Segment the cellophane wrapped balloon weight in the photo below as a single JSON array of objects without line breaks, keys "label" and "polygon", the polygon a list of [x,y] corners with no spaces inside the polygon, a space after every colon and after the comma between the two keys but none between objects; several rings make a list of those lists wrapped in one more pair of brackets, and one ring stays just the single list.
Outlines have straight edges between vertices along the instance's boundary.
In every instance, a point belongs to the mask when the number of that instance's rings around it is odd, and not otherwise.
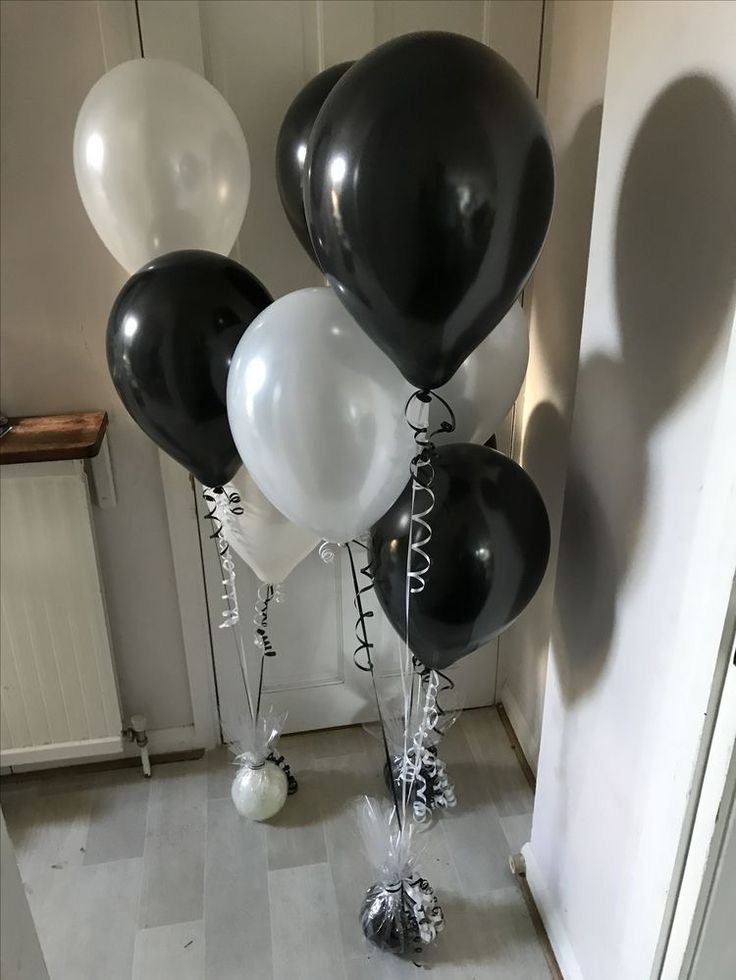
[{"label": "cellophane wrapped balloon weight", "polygon": [[[437,692],[433,692],[433,699],[417,698],[407,721],[404,716],[402,699],[389,698],[382,713],[383,732],[380,725],[370,724],[363,727],[381,741],[385,736],[391,758],[391,770],[397,800],[406,799],[416,821],[423,822],[435,813],[456,806],[457,801],[454,787],[444,761],[441,757],[441,740],[460,716],[462,708],[444,709],[439,707]],[[388,790],[392,792],[388,761],[384,766],[384,778]],[[423,713],[429,707],[432,716],[423,723]],[[427,676],[427,683],[434,684],[436,679]],[[416,737],[421,730],[423,734],[421,739]]]},{"label": "cellophane wrapped balloon weight", "polygon": [[376,880],[367,891],[360,910],[360,924],[365,937],[375,946],[401,956],[416,956],[427,946],[433,943],[444,926],[444,916],[436,895],[430,884],[418,872],[411,824],[405,823],[400,829],[394,810],[382,806],[378,801],[366,797],[357,804],[357,821],[364,848],[369,861],[375,872]]},{"label": "cellophane wrapped balloon weight", "polygon": [[236,809],[240,815],[256,821],[267,820],[280,811],[286,800],[289,790],[289,773],[282,768],[283,759],[275,753],[276,744],[286,722],[286,714],[277,714],[271,707],[254,722],[248,720],[242,725],[241,738],[231,741],[231,748],[235,753],[235,762],[239,766],[231,787],[231,798]]}]

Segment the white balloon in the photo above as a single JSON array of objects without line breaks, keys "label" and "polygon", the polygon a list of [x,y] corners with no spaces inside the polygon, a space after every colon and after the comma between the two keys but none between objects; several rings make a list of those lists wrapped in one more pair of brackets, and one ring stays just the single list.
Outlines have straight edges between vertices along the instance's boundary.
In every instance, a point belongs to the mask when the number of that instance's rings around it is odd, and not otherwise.
[{"label": "white balloon", "polygon": [[240,815],[256,821],[267,820],[280,811],[286,800],[288,792],[288,780],[283,771],[273,762],[265,761],[262,765],[254,768],[244,765],[238,770],[231,786],[231,798],[236,809]]},{"label": "white balloon", "polygon": [[[520,304],[516,303],[504,318],[478,347],[471,353],[448,383],[436,390],[438,394],[447,401],[455,414],[456,428],[452,434],[437,433],[433,440],[437,444],[456,442],[484,443],[492,435],[511,409],[518,395],[526,373],[529,355],[529,339],[526,318]],[[448,415],[442,404],[434,400],[430,408],[430,425],[434,431]]]},{"label": "white balloon", "polygon": [[246,141],[235,114],[220,93],[201,76],[175,63],[149,58],[124,62],[97,80],[80,109],[74,133],[74,169],[79,191],[89,218],[106,247],[130,274],[158,255],[181,249],[201,249],[226,254],[230,253],[244,218],[250,187],[250,162]]},{"label": "white balloon", "polygon": [[413,390],[387,356],[368,338],[328,287],[298,290],[275,301],[246,330],[234,354],[228,378],[227,403],[231,432],[244,464],[264,494],[286,517],[330,541],[342,543],[367,530],[393,503],[406,484],[414,445],[412,432],[404,417],[404,405]]},{"label": "white balloon", "polygon": [[[217,497],[217,516],[222,520],[225,536],[230,546],[251,568],[262,582],[273,584],[283,582],[293,569],[312,551],[319,541],[317,536],[308,530],[293,523],[277,510],[263,494],[244,466],[224,488],[229,498],[236,493],[240,500],[231,507],[221,497]],[[240,509],[243,513],[235,513],[233,509]]]}]

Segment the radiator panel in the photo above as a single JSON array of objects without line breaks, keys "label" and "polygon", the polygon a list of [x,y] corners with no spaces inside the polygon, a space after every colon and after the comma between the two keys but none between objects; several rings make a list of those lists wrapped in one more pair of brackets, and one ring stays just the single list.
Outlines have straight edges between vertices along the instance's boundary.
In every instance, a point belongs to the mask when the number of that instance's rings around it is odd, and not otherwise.
[{"label": "radiator panel", "polygon": [[2,720],[0,724],[0,760],[3,765],[64,759],[121,750],[120,739],[121,720],[114,667],[96,555],[89,498],[83,465],[78,461],[7,466],[0,471],[0,597],[2,604],[0,630],[0,662],[2,682]]}]

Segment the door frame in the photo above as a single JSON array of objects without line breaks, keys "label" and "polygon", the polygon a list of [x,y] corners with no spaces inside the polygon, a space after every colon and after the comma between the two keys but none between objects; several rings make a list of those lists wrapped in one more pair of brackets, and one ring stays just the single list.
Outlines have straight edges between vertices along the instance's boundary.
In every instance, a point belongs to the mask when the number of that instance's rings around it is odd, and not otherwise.
[{"label": "door frame", "polygon": [[676,897],[659,976],[660,980],[686,980],[691,976],[729,819],[736,802],[736,580],[735,576],[723,631],[714,686],[709,705],[710,731],[706,730],[701,747],[701,763],[694,788],[691,819],[687,823],[683,837],[684,854],[676,887]]}]

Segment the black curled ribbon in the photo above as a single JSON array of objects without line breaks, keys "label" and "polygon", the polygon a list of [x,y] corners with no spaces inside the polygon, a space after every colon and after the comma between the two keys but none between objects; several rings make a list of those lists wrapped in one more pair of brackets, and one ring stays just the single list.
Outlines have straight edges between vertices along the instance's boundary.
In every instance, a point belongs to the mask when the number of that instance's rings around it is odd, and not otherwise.
[{"label": "black curled ribbon", "polygon": [[373,668],[371,652],[374,646],[368,639],[366,623],[368,619],[373,618],[374,614],[372,610],[365,610],[362,601],[363,596],[374,589],[373,561],[368,556],[368,550],[364,544],[357,540],[353,540],[351,544],[364,548],[366,552],[367,563],[359,568],[360,575],[368,580],[367,584],[361,587],[355,572],[355,566],[352,551],[349,545],[347,546],[353,575],[354,595],[353,602],[357,617],[354,627],[355,636],[358,644],[353,654],[353,659],[356,667],[365,672],[372,672]]},{"label": "black curled ribbon", "polygon": [[287,779],[287,794],[292,795],[296,793],[298,789],[298,781],[292,773],[289,765],[285,760],[284,756],[272,751],[267,757],[267,761],[270,761],[277,765],[284,773]]},{"label": "black curled ribbon", "polygon": [[225,591],[222,597],[226,602],[227,608],[222,611],[223,622],[219,624],[221,628],[234,627],[240,620],[237,596],[235,585],[235,566],[222,522],[216,513],[221,502],[216,498],[224,496],[227,506],[231,507],[233,513],[242,513],[242,508],[237,509],[241,499],[236,492],[227,493],[224,487],[203,487],[203,497],[209,508],[203,519],[210,521],[212,533],[208,537],[215,542],[222,575],[222,583]]},{"label": "black curled ribbon", "polygon": [[272,657],[276,655],[276,651],[271,643],[267,630],[268,622],[269,605],[274,598],[275,594],[274,586],[270,584],[266,585],[261,584],[258,588],[254,619],[255,630],[254,635],[256,645],[261,646],[265,657]]},{"label": "black curled ribbon", "polygon": [[[422,466],[430,466],[429,476],[431,481],[434,473],[431,463],[431,459],[436,449],[433,439],[436,435],[452,433],[456,428],[456,420],[454,412],[448,402],[434,391],[427,389],[418,389],[412,393],[405,405],[404,414],[407,423],[414,433],[414,440],[417,451],[410,464],[412,475],[421,484],[419,477]],[[449,418],[442,420],[439,426],[435,429],[430,431],[428,420],[423,426],[412,421],[409,416],[409,410],[415,403],[424,404],[430,406],[435,401],[439,402],[444,408],[448,414]]]}]

